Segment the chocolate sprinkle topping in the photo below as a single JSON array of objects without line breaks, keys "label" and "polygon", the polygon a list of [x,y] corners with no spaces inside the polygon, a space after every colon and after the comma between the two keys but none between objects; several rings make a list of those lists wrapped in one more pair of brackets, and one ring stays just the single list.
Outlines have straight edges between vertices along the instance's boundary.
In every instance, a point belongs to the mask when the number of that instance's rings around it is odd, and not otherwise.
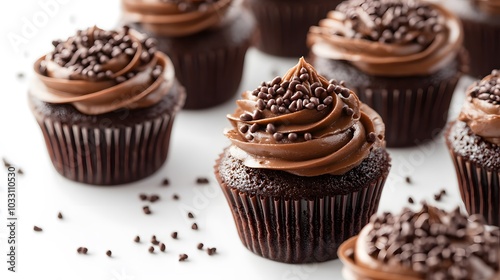
[{"label": "chocolate sprinkle topping", "polygon": [[58,219],[63,219],[63,216],[61,212],[59,212],[57,216]]},{"label": "chocolate sprinkle topping", "polygon": [[150,253],[154,253],[155,250],[153,246],[150,246],[148,250]]},{"label": "chocolate sprinkle topping", "polygon": [[489,79],[484,79],[481,81],[475,83],[472,88],[471,93],[472,98],[476,98],[485,101],[494,105],[500,104],[500,70],[493,70]]},{"label": "chocolate sprinkle topping", "polygon": [[207,248],[207,252],[209,256],[210,254],[210,256],[215,254],[216,252],[216,248],[215,247],[213,248]]},{"label": "chocolate sprinkle topping", "polygon": [[202,250],[204,245],[203,243],[198,243],[197,248],[197,249]]},{"label": "chocolate sprinkle topping", "polygon": [[208,178],[203,177],[199,177],[198,179],[197,177],[196,183],[199,184],[208,184],[209,182]]},{"label": "chocolate sprinkle topping", "polygon": [[436,34],[445,30],[445,17],[430,5],[422,1],[410,0],[373,0],[369,1],[363,0],[351,0],[344,2],[337,6],[337,10],[345,14],[352,27],[353,32],[344,34],[336,34],[344,37],[368,40],[400,45],[409,44],[418,44],[424,46],[429,45],[434,39]]},{"label": "chocolate sprinkle topping", "polygon": [[166,178],[162,181],[162,185],[165,186],[169,186],[170,183],[168,178]]},{"label": "chocolate sprinkle topping", "polygon": [[37,226],[35,226],[33,227],[34,231],[39,232],[43,230],[43,229]]},{"label": "chocolate sprinkle topping", "polygon": [[[112,79],[119,83],[135,76],[135,72],[132,71],[123,76],[114,77],[115,73],[110,70],[106,70],[105,64],[112,59],[124,54],[130,58],[134,56],[139,49],[139,44],[142,44],[142,52],[140,55],[142,65],[150,62],[156,50],[156,41],[151,38],[145,38],[140,41],[134,41],[129,32],[129,27],[125,26],[117,31],[107,31],[92,27],[85,30],[78,30],[76,35],[69,38],[65,41],[55,39],[52,43],[55,49],[47,56],[55,63],[72,71],[70,79],[81,79],[93,81],[100,81]],[[46,64],[44,60],[40,65],[40,72],[46,75]]]},{"label": "chocolate sprinkle topping", "polygon": [[425,204],[420,212],[414,212],[406,207],[400,215],[394,216],[390,212],[372,216],[371,223],[373,227],[369,232],[367,237],[369,254],[383,262],[393,261],[407,268],[425,275],[426,279],[450,279],[448,278],[438,278],[442,275],[451,275],[453,279],[471,279],[473,263],[471,255],[478,259],[494,270],[499,271],[499,258],[498,251],[500,247],[500,229],[487,230],[484,220],[472,217],[468,221],[466,216],[460,213],[459,208],[451,212],[446,212]]},{"label": "chocolate sprinkle topping", "polygon": [[177,239],[178,237],[178,232],[173,232],[172,231],[171,236],[173,239]]},{"label": "chocolate sprinkle topping", "polygon": [[107,256],[110,257],[112,256],[112,251],[111,250],[107,250],[106,253]]},{"label": "chocolate sprinkle topping", "polygon": [[[349,98],[351,91],[342,84],[334,80],[330,80],[327,87],[317,81],[315,81],[306,68],[302,67],[299,71],[299,76],[292,77],[290,81],[284,81],[282,77],[278,76],[268,82],[264,82],[251,93],[256,97],[256,108],[252,114],[248,113],[241,114],[239,118],[241,122],[250,122],[262,119],[268,114],[277,115],[289,114],[305,110],[315,110],[320,111],[324,110],[334,101],[331,94],[335,93],[344,98]],[[288,141],[292,142],[299,141],[307,141],[312,140],[313,136],[308,132],[301,135],[294,132],[284,134],[277,132],[276,124],[271,123],[260,126],[255,123],[250,124],[243,124],[239,126],[239,130],[247,140],[251,141],[255,138],[253,134],[263,131],[272,135],[275,141]],[[346,106],[344,110],[346,115],[351,116],[354,114],[354,110]]]},{"label": "chocolate sprinkle topping", "polygon": [[134,242],[139,243],[140,241],[140,236],[136,236],[134,239]]},{"label": "chocolate sprinkle topping", "polygon": [[198,226],[197,223],[193,223],[191,227],[193,230],[198,230]]},{"label": "chocolate sprinkle topping", "polygon": [[143,212],[147,215],[151,214],[152,213],[149,207],[150,206],[144,206],[143,208]]},{"label": "chocolate sprinkle topping", "polygon": [[163,243],[161,243],[160,246],[160,250],[161,252],[165,252],[166,248],[166,245]]}]

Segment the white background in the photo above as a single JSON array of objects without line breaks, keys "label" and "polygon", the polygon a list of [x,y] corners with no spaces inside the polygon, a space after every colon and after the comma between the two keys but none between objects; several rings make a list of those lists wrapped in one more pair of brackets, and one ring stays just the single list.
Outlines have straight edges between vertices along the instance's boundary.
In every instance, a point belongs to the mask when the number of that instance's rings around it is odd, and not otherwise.
[{"label": "white background", "polygon": [[[337,260],[318,264],[300,265],[281,264],[258,257],[244,248],[239,239],[227,204],[213,176],[213,164],[218,155],[229,143],[221,133],[228,124],[225,115],[234,109],[234,100],[212,109],[199,111],[182,111],[176,119],[167,163],[154,175],[139,182],[123,186],[103,188],[79,184],[67,180],[58,175],[51,165],[41,133],[27,106],[27,88],[32,77],[32,64],[36,58],[52,49],[51,39],[68,37],[77,29],[96,24],[103,28],[114,28],[120,16],[120,3],[116,0],[57,1],[53,0],[2,1],[0,5],[0,78],[2,88],[0,95],[0,154],[26,173],[18,179],[17,273],[7,272],[6,171],[0,166],[0,279],[88,279],[101,280],[164,279],[193,279],[197,276],[221,279],[341,279],[341,262]],[[428,144],[410,149],[389,149],[393,166],[378,209],[398,211],[407,204],[409,194],[417,201],[430,199],[444,187],[449,194],[438,204],[449,209],[461,205],[454,170],[441,136]],[[253,89],[264,80],[270,80],[278,74],[282,75],[298,60],[274,58],[251,48],[247,55],[243,81],[239,91]],[[138,193],[159,193],[161,200],[151,205],[153,215],[145,216],[142,211],[143,202],[138,199]],[[463,79],[453,101],[449,119],[456,118],[463,100],[464,88],[472,79]],[[149,254],[147,241],[154,235],[168,247],[166,253]],[[199,241],[217,248],[217,254],[211,257],[195,248]],[[200,176],[209,177],[210,185],[197,186],[194,180]],[[88,255],[78,255],[76,249],[82,245],[89,249]],[[177,262],[180,252],[190,255],[187,262]],[[163,178],[170,178],[170,187],[160,187]],[[140,245],[133,242],[135,235],[140,235],[144,241]],[[179,240],[169,238],[172,231],[179,231]],[[194,220],[186,219],[187,210],[195,214]],[[200,229],[194,232],[190,227],[195,220]],[[33,232],[33,225],[41,226],[44,232]],[[404,179],[408,174],[414,182],[409,186]],[[182,198],[175,202],[171,197],[175,192]],[[104,255],[107,249],[113,252],[112,259]],[[61,211],[65,218],[59,221],[56,214]],[[43,3],[51,3],[50,9],[42,8]],[[26,77],[19,79],[17,73],[24,73]]]}]

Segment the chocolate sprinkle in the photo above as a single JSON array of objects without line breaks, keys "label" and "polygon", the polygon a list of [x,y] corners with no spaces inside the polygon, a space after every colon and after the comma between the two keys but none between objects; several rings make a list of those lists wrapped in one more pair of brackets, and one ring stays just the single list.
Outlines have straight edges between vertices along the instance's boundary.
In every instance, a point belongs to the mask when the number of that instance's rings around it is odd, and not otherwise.
[{"label": "chocolate sprinkle", "polygon": [[199,177],[198,179],[197,177],[196,183],[199,184],[208,184],[209,182],[208,178],[203,177]]},{"label": "chocolate sprinkle", "polygon": [[203,243],[198,243],[197,248],[197,249],[202,250],[204,245]]},{"label": "chocolate sprinkle", "polygon": [[168,178],[165,178],[162,182],[162,186],[169,186],[170,183]]},{"label": "chocolate sprinkle", "polygon": [[155,194],[154,194],[150,196],[149,199],[150,202],[153,203],[159,200],[160,199],[159,195]]},{"label": "chocolate sprinkle", "polygon": [[140,241],[140,236],[136,236],[134,239],[134,242],[139,243]]},{"label": "chocolate sprinkle", "polygon": [[179,200],[180,196],[179,198],[179,195],[175,194],[173,194],[172,198],[175,200]]},{"label": "chocolate sprinkle", "polygon": [[216,248],[207,248],[207,252],[209,256],[210,254],[210,256],[215,254],[216,252]]},{"label": "chocolate sprinkle", "polygon": [[188,212],[188,218],[192,218],[190,219],[194,218],[194,216],[191,212]]},{"label": "chocolate sprinkle", "polygon": [[178,237],[178,232],[173,232],[172,231],[171,236],[173,239],[177,239]]},{"label": "chocolate sprinkle", "polygon": [[412,197],[408,197],[408,201],[410,204],[414,204],[414,201]]},{"label": "chocolate sprinkle", "polygon": [[107,256],[110,257],[112,256],[112,251],[111,250],[107,250],[106,253]]},{"label": "chocolate sprinkle", "polygon": [[405,179],[406,183],[411,184],[412,182],[411,178],[408,176],[406,176]]},{"label": "chocolate sprinkle", "polygon": [[198,226],[197,223],[193,223],[191,227],[193,230],[198,230]]},{"label": "chocolate sprinkle", "polygon": [[146,194],[142,193],[138,195],[140,196],[139,197],[141,201],[144,201],[148,200],[148,196]]},{"label": "chocolate sprinkle", "polygon": [[37,226],[35,226],[33,227],[34,231],[39,232],[43,230],[43,229]]},{"label": "chocolate sprinkle", "polygon": [[154,253],[155,250],[153,246],[150,246],[148,249],[149,253]]},{"label": "chocolate sprinkle", "polygon": [[182,261],[186,261],[188,259],[188,255],[186,254],[181,254],[180,253],[179,258],[180,263]]},{"label": "chocolate sprinkle", "polygon": [[144,206],[143,208],[143,212],[147,215],[151,214],[152,213],[149,207],[150,206]]},{"label": "chocolate sprinkle", "polygon": [[57,216],[58,219],[63,219],[63,216],[61,212],[59,212]]},{"label": "chocolate sprinkle", "polygon": [[161,243],[160,246],[160,250],[161,252],[165,252],[166,248],[166,245],[163,243]]}]

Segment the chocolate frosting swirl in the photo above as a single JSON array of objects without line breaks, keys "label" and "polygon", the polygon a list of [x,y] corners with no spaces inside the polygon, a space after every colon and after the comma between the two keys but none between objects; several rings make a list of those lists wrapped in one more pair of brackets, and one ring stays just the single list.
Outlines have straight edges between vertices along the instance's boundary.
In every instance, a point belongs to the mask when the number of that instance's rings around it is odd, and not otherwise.
[{"label": "chocolate frosting swirl", "polygon": [[369,107],[361,103],[353,92],[343,86],[343,82],[329,81],[318,75],[315,69],[302,58],[298,64],[287,72],[283,77],[276,77],[272,82],[264,83],[253,92],[249,91],[242,94],[242,98],[236,102],[238,106],[234,113],[227,116],[233,127],[224,133],[231,141],[230,153],[248,167],[281,170],[301,176],[316,176],[325,174],[342,175],[360,164],[369,154],[372,149],[384,146],[384,125],[379,115]]},{"label": "chocolate frosting swirl", "polygon": [[232,0],[166,0],[162,1],[158,0],[123,0],[124,17],[128,21],[141,23],[145,29],[155,34],[176,37],[191,35],[207,29],[213,26],[217,26],[223,19],[225,14],[230,6]]},{"label": "chocolate frosting swirl", "polygon": [[327,18],[320,21],[319,26],[311,26],[308,37],[308,43],[313,54],[317,56],[337,60],[344,60],[352,64],[362,71],[371,75],[390,76],[400,76],[429,75],[441,69],[458,56],[463,40],[462,27],[458,18],[450,12],[439,5],[418,0],[350,0],[340,4],[336,10],[329,12]]},{"label": "chocolate frosting swirl", "polygon": [[472,131],[486,140],[497,145],[500,145],[500,73],[498,70],[494,70],[491,75],[487,76],[480,81],[476,82],[468,88],[466,95],[466,100],[459,116],[459,120],[466,122]]},{"label": "chocolate frosting swirl", "polygon": [[483,12],[494,15],[500,15],[500,0],[472,0]]},{"label": "chocolate frosting swirl", "polygon": [[90,115],[96,115],[114,111],[121,108],[137,109],[152,106],[161,100],[170,90],[175,80],[175,73],[172,63],[168,57],[161,52],[157,52],[153,41],[132,30],[125,28],[121,31],[106,31],[93,27],[81,32],[65,41],[53,41],[56,47],[54,51],[40,58],[35,62],[34,67],[36,78],[30,90],[30,94],[45,102],[57,104],[71,104],[82,113]]},{"label": "chocolate frosting swirl", "polygon": [[497,279],[500,274],[499,268],[500,248],[500,231],[496,229],[488,229],[482,216],[476,215],[469,218],[460,213],[459,207],[450,213],[425,204],[418,213],[406,208],[400,215],[394,216],[388,213],[372,217],[371,221],[360,233],[356,241],[354,249],[354,259],[357,266],[366,269],[371,279],[472,279],[490,280]]}]

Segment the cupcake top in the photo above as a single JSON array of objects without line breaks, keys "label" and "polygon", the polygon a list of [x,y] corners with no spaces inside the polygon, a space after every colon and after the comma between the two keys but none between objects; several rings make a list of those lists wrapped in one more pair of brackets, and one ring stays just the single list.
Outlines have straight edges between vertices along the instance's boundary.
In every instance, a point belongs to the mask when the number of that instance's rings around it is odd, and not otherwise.
[{"label": "cupcake top", "polygon": [[500,70],[493,70],[492,73],[481,80],[476,82],[468,88],[466,95],[466,99],[458,119],[465,122],[475,134],[480,136],[487,141],[500,146]]},{"label": "cupcake top", "polygon": [[168,93],[175,80],[174,68],[169,58],[161,52],[156,51],[155,40],[146,37],[126,27],[112,31],[106,31],[94,26],[84,30],[80,30],[74,35],[65,40],[53,40],[54,50],[38,59],[34,65],[36,78],[30,90],[30,94],[45,102],[57,104],[71,104],[82,113],[90,115],[102,114],[124,108],[132,109],[148,107],[157,103]]},{"label": "cupcake top", "polygon": [[316,176],[325,174],[340,175],[345,173],[357,166],[369,155],[372,149],[384,146],[384,125],[379,115],[369,107],[361,103],[353,92],[344,86],[344,82],[330,81],[317,74],[316,70],[302,58],[296,66],[292,68],[282,77],[277,77],[269,82],[264,82],[253,91],[244,92],[241,99],[237,101],[237,108],[234,113],[227,116],[232,126],[224,133],[231,141],[230,153],[247,167],[280,170],[302,176]]},{"label": "cupcake top", "polygon": [[461,23],[457,17],[439,5],[419,0],[349,0],[342,3],[333,11],[329,12],[327,18],[320,21],[319,26],[311,26],[308,38],[308,43],[313,53],[320,57],[347,61],[362,71],[371,75],[396,76],[429,75],[441,69],[456,58],[461,48],[463,37]]},{"label": "cupcake top", "polygon": [[173,37],[191,35],[220,24],[231,4],[233,0],[122,0],[125,18],[133,22],[140,22],[144,28],[158,35],[172,36]]},{"label": "cupcake top", "polygon": [[492,15],[498,14],[496,15],[500,14],[500,0],[472,0],[481,10],[489,14],[494,14]]},{"label": "cupcake top", "polygon": [[447,212],[425,204],[420,211],[416,212],[406,208],[398,216],[387,213],[373,216],[369,224],[362,230],[357,239],[354,248],[354,255],[351,259],[362,272],[377,271],[374,275],[379,275],[374,279],[498,279],[499,274],[500,250],[500,229],[489,229],[481,216],[475,215],[468,218],[460,212],[459,208],[451,212]]}]

